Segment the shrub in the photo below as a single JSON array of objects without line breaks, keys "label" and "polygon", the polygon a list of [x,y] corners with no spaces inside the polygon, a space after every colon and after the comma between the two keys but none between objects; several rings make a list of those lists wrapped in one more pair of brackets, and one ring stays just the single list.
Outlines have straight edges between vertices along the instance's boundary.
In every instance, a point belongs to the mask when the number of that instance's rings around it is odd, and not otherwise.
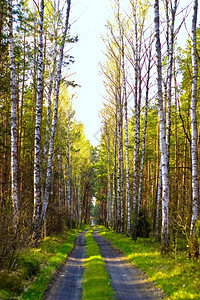
[{"label": "shrub", "polygon": [[25,278],[30,278],[37,275],[40,271],[40,267],[41,263],[39,259],[33,256],[30,256],[30,252],[28,257],[25,254],[20,257],[19,260],[18,264],[20,264],[22,268],[23,273]]},{"label": "shrub", "polygon": [[6,271],[2,271],[0,274],[0,289],[5,289],[3,290],[11,291],[16,294],[20,294],[23,290],[24,289],[19,274],[12,272]]}]

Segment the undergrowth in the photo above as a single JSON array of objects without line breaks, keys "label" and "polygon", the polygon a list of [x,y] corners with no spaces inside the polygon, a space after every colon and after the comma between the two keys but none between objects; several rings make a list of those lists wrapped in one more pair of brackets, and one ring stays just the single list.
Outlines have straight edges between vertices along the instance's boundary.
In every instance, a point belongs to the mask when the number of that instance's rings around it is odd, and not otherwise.
[{"label": "undergrowth", "polygon": [[78,233],[84,229],[80,228],[78,229],[73,229],[67,231],[61,235],[51,236],[46,238],[35,248],[28,248],[18,255],[14,269],[9,271],[5,270],[0,272],[0,299],[22,299],[27,300],[29,299],[36,300],[42,299],[43,292],[46,290],[54,272],[66,258],[68,254],[72,251],[74,244],[75,239]]},{"label": "undergrowth", "polygon": [[109,299],[113,299],[114,295],[110,282],[109,276],[106,270],[104,261],[100,253],[99,248],[92,235],[92,231],[88,231],[86,234],[87,257],[85,261],[85,267],[83,279],[82,283],[83,291],[83,300],[92,299],[103,299],[105,300]]},{"label": "undergrowth", "polygon": [[181,251],[176,253],[176,256],[169,254],[168,256],[162,257],[160,250],[160,244],[149,238],[138,238],[136,242],[122,234],[119,234],[102,226],[99,226],[101,235],[112,242],[112,244],[118,247],[136,266],[140,268],[148,275],[149,279],[154,281],[171,299],[200,299],[200,270],[198,261],[187,259],[187,251]]}]

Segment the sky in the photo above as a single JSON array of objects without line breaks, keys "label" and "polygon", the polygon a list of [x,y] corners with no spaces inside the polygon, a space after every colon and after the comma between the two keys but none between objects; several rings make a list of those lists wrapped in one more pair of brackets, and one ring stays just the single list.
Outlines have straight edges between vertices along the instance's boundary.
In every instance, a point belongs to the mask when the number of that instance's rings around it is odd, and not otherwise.
[{"label": "sky", "polygon": [[[74,108],[76,112],[76,119],[84,124],[86,137],[91,143],[94,146],[98,145],[100,141],[100,131],[101,123],[99,115],[100,110],[103,108],[104,95],[103,79],[100,73],[100,68],[99,63],[104,61],[105,59],[103,52],[105,52],[105,45],[101,38],[102,35],[106,36],[106,20],[112,18],[112,10],[110,4],[110,0],[75,0],[72,5],[71,14],[71,34],[74,35],[78,34],[79,38],[78,43],[74,44],[69,54],[75,57],[75,63],[70,68],[70,72],[72,75],[72,79],[81,86],[72,91],[77,95],[74,98]],[[183,33],[180,41],[184,42],[187,36],[185,33],[185,28],[183,28]],[[192,0],[185,0],[183,6],[185,7]],[[128,3],[128,0],[124,0],[120,3]],[[180,14],[178,18],[182,19],[182,14]]]},{"label": "sky", "polygon": [[104,61],[104,44],[101,38],[106,32],[105,28],[106,20],[109,16],[111,11],[109,7],[109,0],[76,0],[72,7],[72,20],[75,21],[72,26],[72,33],[79,35],[79,41],[73,47],[70,54],[73,55],[75,59],[75,63],[71,67],[69,72],[74,73],[73,77],[77,83],[82,87],[76,88],[75,92],[77,96],[74,101],[74,108],[76,112],[76,119],[84,123],[86,138],[90,140],[91,144],[95,146],[99,144],[101,121],[100,123],[99,112],[102,108],[103,96],[103,80],[99,73],[100,70],[99,63]]}]

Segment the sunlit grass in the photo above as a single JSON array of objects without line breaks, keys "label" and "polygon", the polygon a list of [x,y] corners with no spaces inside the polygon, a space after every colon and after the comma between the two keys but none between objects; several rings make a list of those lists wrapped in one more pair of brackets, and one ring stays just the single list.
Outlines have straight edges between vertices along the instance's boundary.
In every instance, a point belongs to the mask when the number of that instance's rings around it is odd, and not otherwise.
[{"label": "sunlit grass", "polygon": [[110,284],[110,282],[108,274],[106,270],[104,261],[100,254],[98,244],[94,241],[91,230],[86,233],[87,258],[85,260],[85,269],[82,283],[83,291],[83,300],[92,299],[113,299],[113,297],[114,293]]},{"label": "sunlit grass", "polygon": [[[19,277],[20,282],[23,284],[24,290],[19,296],[18,294],[18,299],[30,300],[28,299],[37,300],[42,299],[43,293],[46,290],[54,272],[66,258],[68,254],[73,250],[74,244],[75,239],[78,233],[84,229],[82,228],[66,231],[64,234],[56,236],[51,236],[44,239],[37,248],[30,248],[24,251],[19,258],[17,273]],[[10,299],[17,296],[12,290],[2,289],[0,292],[0,299]],[[39,268],[37,269],[37,273],[32,276],[27,276],[27,272],[25,263],[28,261],[30,270],[34,267],[36,262],[39,263]]]},{"label": "sunlit grass", "polygon": [[153,280],[166,294],[170,296],[170,299],[200,299],[200,267],[199,262],[187,259],[187,254],[183,251],[178,252],[175,259],[173,255],[169,255],[163,258],[160,252],[160,245],[151,239],[146,239],[138,238],[137,242],[132,241],[132,239],[127,237],[123,234],[119,234],[102,226],[100,226],[100,234],[112,242],[114,246],[118,247],[136,266],[140,268],[149,276],[149,280]]}]

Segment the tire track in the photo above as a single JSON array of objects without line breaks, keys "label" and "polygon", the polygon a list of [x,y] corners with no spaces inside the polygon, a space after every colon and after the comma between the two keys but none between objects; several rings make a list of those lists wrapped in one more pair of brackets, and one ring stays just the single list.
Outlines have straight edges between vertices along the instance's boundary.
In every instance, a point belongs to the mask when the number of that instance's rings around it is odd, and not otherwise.
[{"label": "tire track", "polygon": [[86,231],[82,231],[77,237],[75,242],[75,246],[73,250],[67,259],[66,263],[62,271],[58,276],[58,278],[51,284],[53,285],[45,299],[48,300],[80,300],[82,297],[82,288],[81,284],[84,271],[84,261],[86,257],[86,253],[85,236]]}]

